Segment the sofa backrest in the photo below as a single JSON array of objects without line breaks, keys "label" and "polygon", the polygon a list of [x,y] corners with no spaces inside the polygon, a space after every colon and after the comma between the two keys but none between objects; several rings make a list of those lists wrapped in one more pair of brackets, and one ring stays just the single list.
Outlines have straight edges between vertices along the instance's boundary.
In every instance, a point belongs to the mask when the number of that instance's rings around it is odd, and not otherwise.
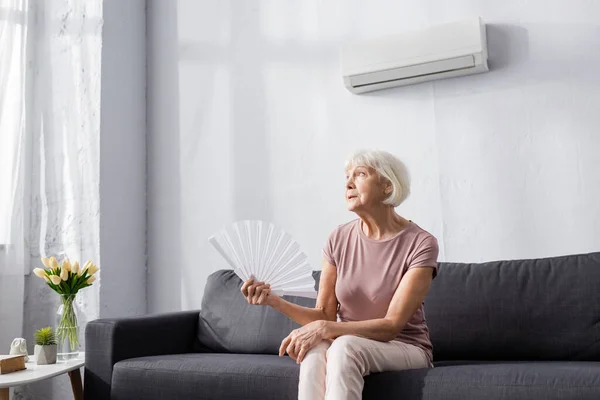
[{"label": "sofa backrest", "polygon": [[[425,314],[433,346],[434,360],[600,360],[600,253],[593,253],[540,259],[501,261],[476,264],[458,263],[439,263],[439,271],[425,300]],[[208,278],[199,319],[199,340],[207,351],[222,352],[276,354],[284,337],[299,326],[282,314],[268,307],[248,305],[240,292],[242,282],[232,270],[222,270],[214,273]],[[315,300],[303,298],[285,297],[288,301],[314,308]],[[320,271],[314,271],[313,275],[318,286]]]},{"label": "sofa backrest", "polygon": [[538,259],[489,262],[478,264],[454,263],[440,263],[438,276],[434,279],[429,293],[425,300],[425,316],[429,328],[435,360],[600,360],[600,253],[593,253]]}]

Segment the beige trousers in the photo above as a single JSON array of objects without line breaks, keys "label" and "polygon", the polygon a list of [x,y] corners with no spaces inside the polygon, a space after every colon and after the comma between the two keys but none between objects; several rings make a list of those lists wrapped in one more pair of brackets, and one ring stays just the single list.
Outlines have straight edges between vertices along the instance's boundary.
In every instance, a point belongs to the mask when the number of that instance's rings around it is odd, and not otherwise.
[{"label": "beige trousers", "polygon": [[301,364],[299,384],[299,400],[361,400],[364,383],[364,377],[374,372],[393,371],[432,367],[427,358],[425,351],[416,346],[395,340],[388,342],[383,342],[352,335],[343,335],[334,340],[324,340],[308,352]]}]

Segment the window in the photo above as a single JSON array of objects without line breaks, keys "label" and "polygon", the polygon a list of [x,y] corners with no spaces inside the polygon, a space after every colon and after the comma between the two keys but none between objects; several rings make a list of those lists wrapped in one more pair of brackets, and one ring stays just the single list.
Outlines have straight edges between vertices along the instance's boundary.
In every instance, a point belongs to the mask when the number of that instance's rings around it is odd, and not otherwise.
[{"label": "window", "polygon": [[0,21],[3,26],[0,38],[0,97],[0,244],[8,244],[12,225],[11,220],[15,201],[20,201],[17,189],[17,175],[21,172],[20,155],[24,154],[23,150],[25,123],[24,124],[25,101],[26,47],[27,13],[25,9],[27,2],[2,0],[0,4]]}]

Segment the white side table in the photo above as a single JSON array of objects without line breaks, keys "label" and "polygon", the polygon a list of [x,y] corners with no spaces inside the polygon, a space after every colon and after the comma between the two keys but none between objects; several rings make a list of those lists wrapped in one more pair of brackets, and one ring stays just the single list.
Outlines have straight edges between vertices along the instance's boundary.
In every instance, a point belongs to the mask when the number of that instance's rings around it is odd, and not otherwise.
[{"label": "white side table", "polygon": [[33,355],[29,355],[30,361],[26,363],[26,369],[21,371],[0,375],[0,400],[9,400],[9,389],[15,387],[43,380],[67,373],[69,375],[75,400],[83,400],[83,390],[80,370],[85,364],[85,353],[80,353],[76,359],[65,361],[59,361],[55,364],[47,365],[37,365],[33,359]]}]

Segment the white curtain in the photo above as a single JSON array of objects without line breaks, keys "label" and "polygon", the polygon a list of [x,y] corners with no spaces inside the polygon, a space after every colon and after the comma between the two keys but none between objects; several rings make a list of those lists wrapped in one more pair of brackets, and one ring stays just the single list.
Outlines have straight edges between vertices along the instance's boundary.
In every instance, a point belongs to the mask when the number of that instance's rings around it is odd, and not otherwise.
[{"label": "white curtain", "polygon": [[[30,273],[34,267],[41,267],[40,257],[53,255],[59,258],[66,256],[73,260],[93,259],[99,266],[99,174],[100,93],[102,0],[0,0],[0,289],[0,354],[6,353],[6,347],[14,337],[25,337],[30,343],[34,330],[53,323],[59,297],[43,281]],[[84,312],[83,330],[87,321],[98,317],[98,284],[81,291],[80,305]]]},{"label": "white curtain", "polygon": [[7,354],[11,339],[23,336],[24,266],[26,262],[25,239],[25,198],[24,194],[26,170],[28,166],[26,149],[27,141],[26,104],[28,51],[27,47],[29,8],[27,0],[0,0],[0,354]]},{"label": "white curtain", "polygon": [[[60,259],[66,256],[71,260],[84,261],[91,258],[101,267],[99,256],[99,166],[100,126],[100,95],[102,0],[35,0],[32,9],[36,22],[33,40],[35,48],[35,61],[33,69],[32,111],[30,119],[32,126],[32,152],[30,246],[32,261],[30,269],[41,266],[38,257],[55,256]],[[79,300],[87,320],[98,318],[98,284],[82,291]],[[26,312],[30,311],[29,320],[42,319],[33,305],[26,304]],[[33,287],[42,283],[36,279],[26,287]],[[54,293],[50,293],[49,301],[56,300]]]}]

